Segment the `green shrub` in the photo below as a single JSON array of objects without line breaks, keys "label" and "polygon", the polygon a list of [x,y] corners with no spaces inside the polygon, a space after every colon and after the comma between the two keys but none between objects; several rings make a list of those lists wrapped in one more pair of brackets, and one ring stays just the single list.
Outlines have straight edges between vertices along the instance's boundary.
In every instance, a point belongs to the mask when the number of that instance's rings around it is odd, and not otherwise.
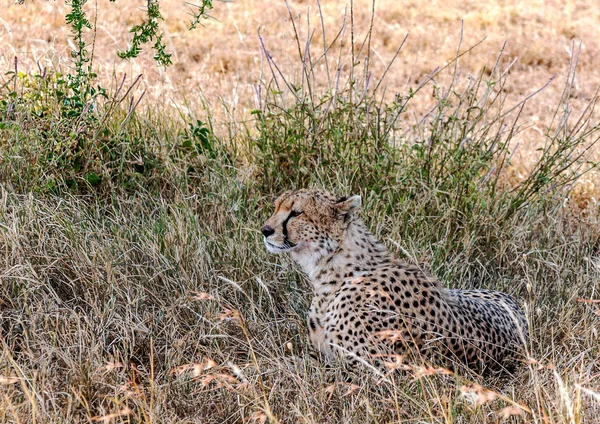
[{"label": "green shrub", "polygon": [[[134,94],[140,76],[126,88],[124,79],[119,87],[112,94],[98,83],[92,62],[96,28],[88,18],[85,10],[86,0],[68,1],[69,10],[64,19],[69,26],[76,46],[71,52],[75,71],[65,75],[51,69],[44,69],[42,73],[28,74],[19,71],[16,57],[14,70],[7,73],[9,80],[0,87],[0,129],[4,130],[0,136],[1,155],[0,174],[18,190],[50,191],[55,192],[65,190],[80,192],[92,189],[121,187],[130,189],[140,182],[144,187],[157,183],[157,173],[162,176],[170,160],[178,160],[177,156],[190,157],[184,151],[190,139],[186,130],[178,130],[175,140],[165,143],[152,136],[148,139],[136,114],[136,109],[143,97],[143,92],[136,100]],[[151,42],[157,64],[165,66],[170,65],[170,55],[166,50],[158,24],[162,18],[159,1],[148,1],[147,20],[131,29],[133,37],[130,49],[118,55],[124,59],[137,58],[144,44]],[[198,121],[192,129],[193,139],[201,140],[201,151],[208,149],[211,157],[215,156],[215,145],[207,127]],[[203,0],[192,13],[191,30],[205,19],[212,8],[212,0]],[[166,156],[163,149],[172,143],[173,147]],[[92,44],[87,44],[88,32],[92,34]],[[179,150],[177,144],[181,141],[183,150]]]}]

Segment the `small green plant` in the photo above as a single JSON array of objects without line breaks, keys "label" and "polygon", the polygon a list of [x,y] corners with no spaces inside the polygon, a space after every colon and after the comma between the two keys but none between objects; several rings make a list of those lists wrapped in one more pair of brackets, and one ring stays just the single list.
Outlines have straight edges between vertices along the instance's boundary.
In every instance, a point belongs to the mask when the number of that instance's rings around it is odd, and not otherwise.
[{"label": "small green plant", "polygon": [[94,100],[98,96],[106,97],[106,89],[102,87],[91,87],[96,76],[92,69],[92,58],[86,46],[84,35],[86,29],[91,30],[93,26],[87,18],[83,8],[88,0],[72,0],[70,3],[71,7],[71,11],[65,16],[67,24],[71,27],[72,35],[76,44],[76,48],[70,52],[75,64],[75,73],[67,75],[69,83],[68,85],[71,91],[70,95],[64,98],[62,104],[67,115],[73,117],[78,117],[82,115],[89,100]]},{"label": "small green plant", "polygon": [[[130,188],[133,181],[148,177],[157,165],[156,156],[139,136],[133,134],[130,124],[135,123],[134,114],[143,94],[135,102],[133,92],[139,81],[139,76],[126,89],[124,80],[113,93],[98,83],[93,64],[96,23],[91,21],[85,8],[88,0],[73,0],[68,2],[69,10],[65,17],[66,24],[70,27],[75,46],[71,52],[74,67],[72,73],[65,74],[49,69],[30,75],[18,71],[17,57],[14,69],[7,73],[9,80],[0,89],[0,127],[15,130],[6,137],[15,137],[15,142],[4,140],[9,152],[19,158],[11,164],[16,166],[8,172],[18,178],[53,191],[65,188],[80,190],[100,187],[103,182],[120,182]],[[117,54],[124,59],[132,59],[138,56],[144,44],[152,42],[156,62],[163,67],[171,64],[170,55],[166,50],[159,23],[162,19],[159,0],[148,0],[147,5],[147,19],[131,29],[133,36],[130,48]],[[197,140],[201,151],[214,156],[214,142],[208,128],[199,121],[192,129],[192,139]],[[191,30],[207,17],[213,1],[205,0],[192,11]],[[118,129],[110,126],[115,120],[120,122]],[[129,105],[124,111],[125,99]]]},{"label": "small green plant", "polygon": [[[86,30],[91,31],[93,35],[91,48],[94,49],[96,27],[89,20],[84,10],[87,0],[73,0],[69,2],[71,10],[66,16],[66,22],[71,28],[72,34],[77,47],[71,52],[75,66],[75,73],[68,75],[70,86],[73,91],[73,97],[66,105],[81,112],[88,99],[98,96],[106,96],[106,89],[101,87],[91,87],[97,75],[93,71],[93,55],[89,51],[89,47],[85,40]],[[167,53],[159,23],[163,18],[161,13],[159,0],[147,0],[147,19],[140,24],[133,27],[130,31],[133,35],[130,47],[125,51],[116,53],[121,59],[134,59],[141,53],[143,45],[153,41],[152,48],[155,52],[154,58],[159,65],[167,66],[171,64],[171,54]],[[192,21],[190,25],[190,30],[196,28],[200,21],[209,17],[208,13],[213,7],[212,0],[203,0],[200,4],[196,6],[196,10],[192,10]],[[117,0],[111,0],[113,4]]]},{"label": "small green plant", "polygon": [[171,58],[171,54],[166,53],[166,47],[163,41],[162,36],[159,32],[159,20],[163,20],[159,7],[158,1],[154,0],[148,0],[147,20],[141,24],[135,26],[130,30],[133,34],[131,45],[125,52],[118,52],[118,56],[123,59],[128,59],[137,57],[141,51],[141,45],[154,40],[154,43],[152,47],[155,52],[154,58],[159,65],[167,66],[172,64]]}]

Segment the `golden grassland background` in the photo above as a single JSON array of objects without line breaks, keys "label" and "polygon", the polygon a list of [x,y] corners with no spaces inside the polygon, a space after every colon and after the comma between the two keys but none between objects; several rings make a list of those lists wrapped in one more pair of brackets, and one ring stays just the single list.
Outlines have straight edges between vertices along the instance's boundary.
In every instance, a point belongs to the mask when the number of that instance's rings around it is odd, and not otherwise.
[{"label": "golden grassland background", "polygon": [[[569,101],[574,121],[594,98],[600,82],[600,10],[594,0],[543,1],[537,0],[430,1],[358,0],[353,3],[336,1],[251,1],[216,2],[211,18],[195,31],[188,31],[190,6],[179,0],[164,0],[160,2],[165,20],[161,24],[169,51],[173,54],[173,66],[166,69],[157,68],[148,49],[137,60],[123,61],[117,58],[116,51],[125,49],[130,38],[128,30],[144,18],[143,2],[88,2],[86,7],[91,21],[97,23],[94,52],[94,66],[103,84],[114,87],[125,75],[129,82],[142,73],[146,104],[161,104],[163,112],[196,113],[201,99],[210,104],[217,132],[230,128],[232,122],[245,122],[251,118],[250,111],[258,107],[257,85],[271,76],[261,50],[259,32],[267,49],[282,72],[291,81],[300,81],[302,68],[291,18],[297,27],[302,50],[310,33],[313,52],[323,52],[323,26],[327,43],[332,43],[346,21],[348,30],[352,7],[357,47],[365,38],[373,18],[370,68],[375,82],[382,75],[406,35],[407,39],[384,82],[387,99],[397,93],[406,94],[425,80],[434,70],[451,62],[459,50],[464,51],[482,42],[458,61],[458,73],[465,78],[491,68],[506,41],[500,68],[508,74],[506,89],[509,104],[516,103],[555,77],[544,90],[529,101],[522,113],[523,129],[514,139],[520,144],[513,157],[513,178],[520,179],[532,164],[560,100],[567,76],[570,58],[581,48],[574,86]],[[27,1],[22,5],[10,4],[0,17],[0,69],[12,70],[17,56],[19,71],[32,73],[49,66],[66,71],[73,66],[69,52],[74,46],[64,19],[68,6],[62,1]],[[595,204],[600,187],[595,182],[598,175],[591,173],[578,181],[572,193],[581,208]],[[428,88],[412,100],[410,112],[416,121],[435,104]],[[320,60],[315,79],[326,86],[325,62]],[[436,75],[435,82],[442,87],[449,83],[452,72]],[[342,43],[348,44],[351,35],[346,31]],[[348,72],[349,61],[345,61],[343,72]],[[589,159],[598,159],[597,151]],[[338,53],[332,48],[330,58]]]}]

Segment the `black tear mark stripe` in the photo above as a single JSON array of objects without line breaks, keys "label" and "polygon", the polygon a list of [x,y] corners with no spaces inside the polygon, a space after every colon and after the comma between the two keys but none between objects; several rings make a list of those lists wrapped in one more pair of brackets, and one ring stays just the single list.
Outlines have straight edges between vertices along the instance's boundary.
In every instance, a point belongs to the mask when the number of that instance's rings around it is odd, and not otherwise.
[{"label": "black tear mark stripe", "polygon": [[288,221],[293,217],[293,214],[291,212],[286,219],[284,221],[282,225],[284,238],[286,239],[288,238],[288,234],[287,225]]},{"label": "black tear mark stripe", "polygon": [[293,210],[292,211],[284,221],[282,225],[282,230],[284,238],[284,245],[286,245],[290,247],[294,247],[296,244],[289,241],[288,236],[287,224],[290,219],[296,216],[297,216]]}]

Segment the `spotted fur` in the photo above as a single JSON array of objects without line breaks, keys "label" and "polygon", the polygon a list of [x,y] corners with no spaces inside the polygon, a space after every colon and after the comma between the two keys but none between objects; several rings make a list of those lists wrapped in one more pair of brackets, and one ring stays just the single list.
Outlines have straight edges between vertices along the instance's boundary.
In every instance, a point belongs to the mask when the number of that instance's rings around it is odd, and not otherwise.
[{"label": "spotted fur", "polygon": [[393,258],[384,245],[371,234],[357,214],[361,202],[359,196],[337,199],[327,192],[318,190],[300,190],[282,194],[275,203],[275,211],[262,228],[267,249],[273,253],[289,253],[294,261],[299,264],[312,282],[314,294],[308,318],[308,328],[312,345],[328,358],[343,356],[351,363],[376,361],[388,355],[413,354],[448,358],[472,365],[497,366],[520,356],[528,336],[528,326],[523,311],[509,295],[491,290],[448,290],[417,266],[404,264]]}]

